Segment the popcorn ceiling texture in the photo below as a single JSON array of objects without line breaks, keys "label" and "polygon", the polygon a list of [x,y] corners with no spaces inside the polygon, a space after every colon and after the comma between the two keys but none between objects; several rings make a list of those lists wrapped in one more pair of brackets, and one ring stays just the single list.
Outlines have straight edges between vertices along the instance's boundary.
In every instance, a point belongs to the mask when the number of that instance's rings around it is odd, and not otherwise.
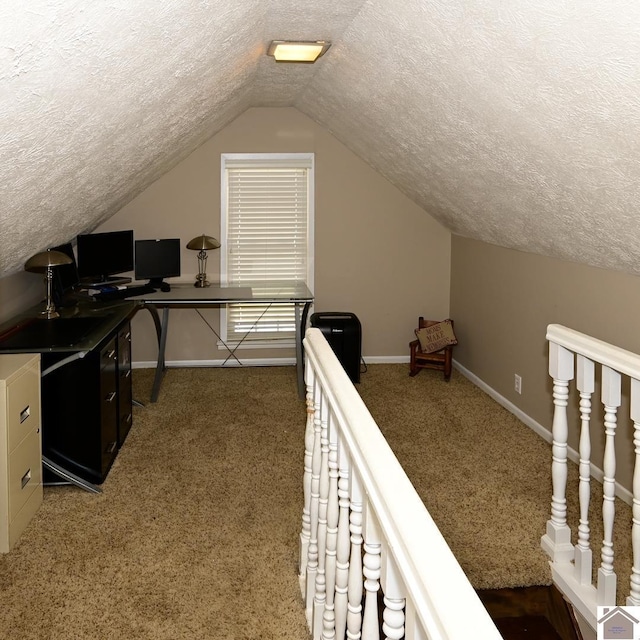
[{"label": "popcorn ceiling texture", "polygon": [[[115,0],[92,2],[68,0],[3,0],[0,13],[0,276],[20,269],[33,250],[36,237],[42,249],[94,228],[250,106],[294,106],[322,125],[453,232],[504,246],[640,274],[640,145],[636,131],[640,122],[640,4],[623,0],[579,2],[473,0],[459,4],[438,0],[319,0],[308,1],[233,0]],[[332,49],[315,65],[277,65],[263,54],[270,40],[277,38],[332,40]]]}]

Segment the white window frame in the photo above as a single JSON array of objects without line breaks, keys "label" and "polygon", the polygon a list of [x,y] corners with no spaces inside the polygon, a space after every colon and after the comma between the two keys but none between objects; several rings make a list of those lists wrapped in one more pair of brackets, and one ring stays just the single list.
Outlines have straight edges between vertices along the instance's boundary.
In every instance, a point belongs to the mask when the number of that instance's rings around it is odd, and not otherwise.
[{"label": "white window frame", "polygon": [[[221,281],[226,284],[233,283],[241,285],[243,281],[229,273],[229,254],[230,248],[228,240],[229,230],[228,169],[254,165],[262,167],[295,167],[307,169],[307,217],[306,238],[307,260],[305,281],[309,290],[313,293],[314,255],[314,169],[315,153],[226,153],[221,155],[221,269],[220,273]],[[222,307],[220,315],[220,331],[221,343],[235,349],[274,348],[288,348],[295,347],[295,331],[282,331],[266,334],[260,331],[253,331],[248,335],[244,332],[231,332],[229,326],[230,314],[227,307]],[[293,305],[276,305],[280,309],[287,309],[295,319],[295,310]],[[255,310],[258,305],[250,305]]]}]

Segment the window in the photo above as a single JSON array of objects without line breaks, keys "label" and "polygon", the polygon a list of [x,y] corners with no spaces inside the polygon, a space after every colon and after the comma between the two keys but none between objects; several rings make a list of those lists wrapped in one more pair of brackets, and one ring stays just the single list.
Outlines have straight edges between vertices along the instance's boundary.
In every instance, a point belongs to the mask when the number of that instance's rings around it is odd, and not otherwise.
[{"label": "window", "polygon": [[[223,282],[241,285],[246,282],[277,280],[304,281],[311,290],[313,278],[313,154],[223,154],[221,165],[222,194],[221,211],[222,224],[221,275]],[[236,344],[244,339],[243,346],[293,346],[295,334],[295,311],[292,305],[230,305],[221,313],[222,340],[228,344]]]}]

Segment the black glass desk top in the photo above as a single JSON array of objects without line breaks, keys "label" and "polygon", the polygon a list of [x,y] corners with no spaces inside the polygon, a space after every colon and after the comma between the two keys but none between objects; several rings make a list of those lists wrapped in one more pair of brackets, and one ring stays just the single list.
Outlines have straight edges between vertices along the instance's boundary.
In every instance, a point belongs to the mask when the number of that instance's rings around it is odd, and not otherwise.
[{"label": "black glass desk top", "polygon": [[22,326],[5,338],[0,340],[0,348],[7,349],[20,349],[27,350],[54,347],[71,347],[81,342],[93,330],[105,322],[106,318],[98,316],[96,317],[83,317],[61,318],[53,320],[46,320],[36,319]]},{"label": "black glass desk top", "polygon": [[36,352],[62,352],[89,351],[94,348],[121,323],[135,313],[138,305],[127,301],[109,305],[81,304],[72,310],[61,310],[61,317],[48,320],[40,317],[41,304],[33,308],[4,324],[0,330],[0,353]]}]

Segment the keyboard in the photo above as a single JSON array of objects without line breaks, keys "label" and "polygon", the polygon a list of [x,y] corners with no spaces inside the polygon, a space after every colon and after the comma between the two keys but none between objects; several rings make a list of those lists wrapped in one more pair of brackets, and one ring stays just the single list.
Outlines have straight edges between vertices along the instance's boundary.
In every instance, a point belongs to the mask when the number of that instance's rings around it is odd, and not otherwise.
[{"label": "keyboard", "polygon": [[94,294],[94,298],[99,301],[109,301],[120,300],[136,296],[143,295],[155,292],[155,288],[149,285],[138,285],[110,291],[105,291],[100,293]]}]

